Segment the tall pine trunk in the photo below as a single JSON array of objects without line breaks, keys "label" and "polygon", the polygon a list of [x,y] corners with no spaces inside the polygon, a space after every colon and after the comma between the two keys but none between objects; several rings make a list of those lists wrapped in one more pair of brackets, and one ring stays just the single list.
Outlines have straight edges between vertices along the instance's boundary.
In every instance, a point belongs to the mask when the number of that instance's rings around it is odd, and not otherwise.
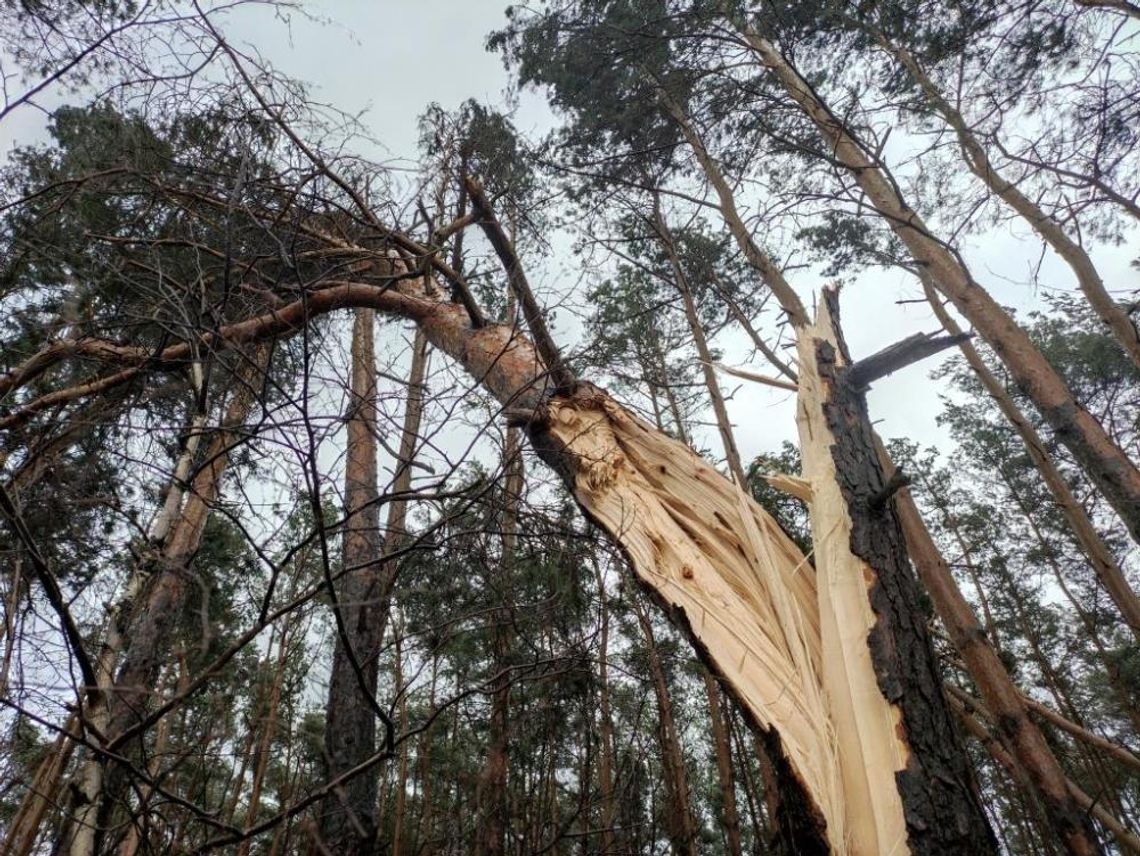
[{"label": "tall pine trunk", "polygon": [[635,600],[634,608],[644,639],[650,678],[657,704],[658,722],[658,737],[667,803],[665,821],[665,826],[672,844],[673,853],[683,856],[695,856],[698,852],[698,831],[691,804],[691,797],[687,771],[673,710],[673,704],[659,650],[648,614],[640,602]]},{"label": "tall pine trunk", "polygon": [[492,673],[491,706],[486,759],[478,780],[477,797],[479,818],[474,851],[478,856],[501,856],[504,852],[509,813],[507,784],[508,772],[508,742],[510,723],[510,691],[509,656],[512,620],[511,608],[506,602],[511,596],[511,582],[517,544],[518,521],[517,512],[524,481],[518,429],[508,427],[502,456],[505,474],[502,516],[502,553],[492,596],[501,604],[491,612],[492,632]]},{"label": "tall pine trunk", "polygon": [[[328,778],[337,777],[369,760],[376,752],[376,717],[374,707],[378,676],[378,656],[382,639],[381,614],[382,539],[380,534],[377,478],[376,373],[374,343],[375,314],[371,309],[355,310],[351,352],[351,383],[349,391],[344,499],[343,568],[335,589],[337,635],[327,700],[324,742]],[[334,853],[363,854],[372,852],[376,834],[377,776],[370,770],[356,775],[333,790],[321,806],[320,833],[324,845]]]},{"label": "tall pine trunk", "polygon": [[720,699],[720,691],[715,679],[706,669],[702,674],[709,706],[709,717],[716,760],[721,798],[722,822],[729,856],[742,856],[742,844],[739,813],[737,807],[731,749],[726,718]]},{"label": "tall pine trunk", "polygon": [[1019,387],[1024,391],[1123,521],[1136,541],[1140,541],[1140,471],[1093,417],[1077,403],[1067,385],[1005,309],[975,281],[958,257],[931,233],[917,212],[907,204],[883,164],[870,156],[848,128],[828,107],[772,43],[744,24],[740,31],[759,59],[818,130],[836,161],[847,170],[932,282],[974,326],[1006,366]]}]

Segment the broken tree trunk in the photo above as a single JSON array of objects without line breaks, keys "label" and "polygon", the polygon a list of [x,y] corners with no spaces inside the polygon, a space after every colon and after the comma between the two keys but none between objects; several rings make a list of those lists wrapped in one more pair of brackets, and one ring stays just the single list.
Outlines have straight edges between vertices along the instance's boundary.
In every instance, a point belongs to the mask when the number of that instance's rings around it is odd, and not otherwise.
[{"label": "broken tree trunk", "polygon": [[[1022,769],[1027,783],[1039,796],[1051,826],[1071,854],[1093,854],[1101,852],[1086,817],[1068,790],[1065,774],[1040,730],[1030,718],[1023,698],[954,579],[950,569],[935,545],[908,490],[903,487],[896,496],[895,504],[911,557],[935,608],[951,640],[986,702],[996,714],[1000,737]],[[880,444],[879,451],[885,470],[894,470]]]},{"label": "broken tree trunk", "polygon": [[844,793],[844,834],[857,853],[993,853],[997,847],[976,792],[971,768],[941,692],[941,682],[900,525],[888,500],[891,486],[880,465],[861,385],[850,381],[851,362],[838,325],[838,292],[825,288],[814,324],[798,331],[799,399],[797,410],[804,474],[812,489],[810,502],[821,630],[822,680],[835,730]]},{"label": "broken tree trunk", "polygon": [[[821,680],[821,639],[815,571],[770,515],[687,446],[642,423],[596,387],[583,383],[553,389],[544,363],[529,340],[507,325],[473,326],[465,308],[437,299],[438,290],[394,260],[376,268],[377,281],[327,282],[301,302],[215,333],[210,341],[220,346],[290,334],[315,314],[349,306],[367,306],[413,319],[433,346],[459,362],[526,427],[536,451],[565,479],[581,509],[624,550],[638,579],[654,593],[748,717],[773,760],[774,777],[782,796],[775,824],[787,850],[799,853],[873,854],[879,851],[858,846],[843,833],[849,806],[840,761],[841,748]],[[981,853],[993,848],[984,831],[953,798],[936,814],[915,816],[948,826],[929,831],[939,841],[953,835],[977,843]],[[919,770],[951,780],[933,783],[931,794],[958,796],[959,777],[935,764]],[[899,619],[921,625],[921,610],[905,600],[890,604]],[[98,349],[104,360],[136,360],[134,351],[102,342]],[[902,720],[912,745],[932,737],[925,730],[912,728],[904,705]],[[954,732],[945,728],[933,736],[935,759]],[[913,746],[906,762],[925,761],[929,746]],[[902,652],[922,663],[921,651],[909,643]],[[899,680],[899,688],[923,694],[925,689]],[[889,713],[893,698],[874,702]],[[910,849],[946,853],[933,845]]]},{"label": "broken tree trunk", "polygon": [[825,103],[776,46],[743,21],[735,24],[763,67],[767,68],[803,113],[814,123],[836,162],[846,170],[932,282],[972,324],[1008,368],[1013,379],[1037,407],[1044,418],[1128,528],[1134,540],[1140,541],[1140,471],[1097,421],[1076,400],[1062,377],[1055,371],[1025,331],[993,297],[979,285],[954,251],[933,235],[919,214],[906,202],[885,165],[870,154],[844,122]]}]

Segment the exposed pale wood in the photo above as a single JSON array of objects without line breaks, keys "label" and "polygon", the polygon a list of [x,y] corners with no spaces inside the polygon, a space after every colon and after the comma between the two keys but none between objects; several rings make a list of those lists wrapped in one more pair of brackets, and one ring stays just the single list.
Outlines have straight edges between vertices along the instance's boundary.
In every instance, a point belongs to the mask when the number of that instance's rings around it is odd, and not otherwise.
[{"label": "exposed pale wood", "polygon": [[843,803],[834,739],[818,676],[820,652],[814,576],[810,564],[766,512],[689,448],[640,422],[598,389],[584,387],[573,396],[550,401],[546,434],[576,466],[568,475],[581,507],[623,547],[639,578],[681,617],[728,687],[761,726],[777,731],[795,775],[828,825],[828,838],[836,853],[847,852],[841,836]]},{"label": "exposed pale wood", "polygon": [[896,786],[896,774],[906,768],[909,749],[901,737],[901,710],[883,698],[867,639],[877,621],[867,593],[877,573],[851,551],[852,523],[837,476],[831,447],[837,442],[823,410],[831,395],[816,363],[819,342],[831,343],[837,352],[836,334],[827,301],[822,301],[814,323],[800,331],[797,340],[799,361],[799,396],[796,416],[805,478],[811,485],[810,507],[821,633],[822,679],[830,718],[835,726],[843,788],[843,835],[851,844],[852,853],[910,853],[902,800]]},{"label": "exposed pale wood", "polygon": [[782,474],[767,474],[762,477],[774,488],[797,498],[806,503],[811,503],[813,496],[811,482],[804,478]]}]

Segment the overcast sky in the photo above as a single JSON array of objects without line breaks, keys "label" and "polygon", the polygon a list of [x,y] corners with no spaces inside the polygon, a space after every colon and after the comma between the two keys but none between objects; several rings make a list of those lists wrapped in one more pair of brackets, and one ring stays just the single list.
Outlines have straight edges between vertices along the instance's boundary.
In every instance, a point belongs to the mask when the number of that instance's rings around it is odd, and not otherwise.
[{"label": "overcast sky", "polygon": [[[309,5],[316,15],[327,17],[330,23],[319,25],[294,18],[291,39],[261,11],[232,26],[231,34],[254,44],[284,72],[314,84],[314,96],[360,117],[392,157],[414,159],[417,118],[430,101],[451,109],[469,97],[496,103],[511,83],[499,57],[483,50],[487,34],[503,24],[506,0],[389,0],[378,2],[326,0]],[[919,330],[938,329],[928,308],[922,305],[896,306],[896,301],[918,297],[913,280],[895,272],[870,272],[849,285],[843,301],[845,331],[855,356],[865,355]],[[1030,285],[1032,266],[1038,262],[1038,246],[1023,229],[1001,227],[971,240],[968,257],[975,275],[1005,303],[1023,312],[1039,306],[1039,296]],[[933,422],[940,408],[937,388],[927,377],[939,360],[928,360],[879,383],[871,395],[872,416],[882,421],[884,433],[932,442],[943,436]],[[730,406],[744,454],[754,455],[795,434],[790,394],[745,383]],[[1096,256],[1109,289],[1124,294],[1137,287],[1136,274],[1127,264],[1140,253],[1134,241],[1130,246],[1099,251]],[[543,132],[552,120],[539,95],[523,92],[516,122],[523,132]],[[1066,267],[1046,255],[1038,281],[1042,287],[1063,290],[1074,288]],[[743,339],[726,338],[721,344],[731,362],[734,354],[743,359]],[[793,280],[806,294],[820,282],[797,273]],[[574,271],[556,268],[545,276],[572,275]],[[711,432],[704,442],[716,448]]]},{"label": "overcast sky", "polygon": [[[360,153],[386,162],[412,164],[416,155],[417,119],[429,103],[436,102],[450,110],[468,98],[499,104],[510,81],[499,57],[484,51],[485,36],[504,22],[505,0],[314,0],[305,4],[313,19],[294,14],[288,27],[267,8],[244,9],[224,25],[233,42],[253,47],[280,70],[311,85],[312,97],[358,117],[380,146],[361,143]],[[938,328],[928,309],[921,305],[896,306],[896,300],[918,298],[915,283],[899,272],[869,272],[848,285],[843,301],[845,331],[855,357],[864,356],[914,332]],[[1005,226],[971,239],[967,255],[976,277],[1004,303],[1022,312],[1039,306],[1039,296],[1028,284],[1040,250],[1024,229]],[[880,382],[870,396],[873,418],[881,421],[884,434],[935,443],[943,438],[934,421],[940,407],[937,388],[927,377],[940,360],[933,359]],[[779,440],[795,436],[790,394],[745,383],[729,406],[745,456],[773,449]],[[1128,247],[1101,249],[1095,255],[1110,291],[1123,295],[1137,287],[1136,274],[1127,264],[1140,253],[1135,240]],[[539,94],[523,92],[515,121],[524,133],[542,133],[553,121]],[[567,291],[578,280],[568,255],[546,265],[535,277],[548,293]],[[0,126],[0,146],[34,138],[42,127],[42,118],[27,110]],[[1066,268],[1046,254],[1038,282],[1050,289],[1070,290],[1074,287]],[[729,337],[720,342],[729,363],[740,364],[744,356],[743,340]],[[797,272],[792,278],[810,304],[819,281]],[[702,438],[706,445],[720,452],[711,431]],[[565,338],[573,338],[573,327],[564,327]]]}]

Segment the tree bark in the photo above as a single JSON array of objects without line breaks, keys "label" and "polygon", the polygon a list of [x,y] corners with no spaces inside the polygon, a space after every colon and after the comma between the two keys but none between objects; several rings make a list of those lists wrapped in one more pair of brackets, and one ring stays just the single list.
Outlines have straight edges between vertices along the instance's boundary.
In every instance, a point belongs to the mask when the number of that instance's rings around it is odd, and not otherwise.
[{"label": "tree bark", "polygon": [[[385,553],[395,553],[405,540],[408,504],[408,495],[411,489],[413,471],[425,401],[424,383],[429,355],[428,342],[423,332],[417,326],[413,341],[410,367],[406,387],[406,403],[394,478],[391,489],[392,498],[389,504],[384,545]],[[381,610],[377,617],[379,638],[383,637],[389,620],[393,594],[400,570],[399,561],[390,561],[384,566],[380,584]]]},{"label": "tree bark", "polygon": [[604,576],[599,564],[595,561],[594,568],[598,592],[600,616],[599,622],[598,710],[600,743],[598,771],[601,808],[601,852],[610,856],[616,854],[616,832],[617,804],[614,786],[614,730],[610,696],[608,656],[609,650],[609,608]]},{"label": "tree bark", "polygon": [[[953,644],[990,709],[995,712],[1001,738],[1023,769],[1027,782],[1041,799],[1054,832],[1072,854],[1098,854],[1101,849],[1084,813],[1069,792],[1064,772],[1035,723],[1030,719],[1022,697],[954,579],[948,566],[935,545],[908,490],[904,487],[895,496],[896,510],[903,529],[909,554]],[[880,445],[884,469],[889,474],[894,469]]]},{"label": "tree bark", "polygon": [[975,327],[1007,367],[1020,388],[1026,393],[1128,528],[1134,540],[1140,541],[1140,472],[1095,419],[1076,402],[1069,388],[1032,342],[1027,334],[973,277],[949,248],[932,234],[916,211],[907,205],[882,164],[871,158],[845,125],[826,106],[777,48],[745,24],[740,31],[763,65],[767,67],[807,117],[815,124],[832,155],[851,175],[933,283]]},{"label": "tree bark", "polygon": [[645,642],[650,676],[657,704],[658,720],[658,736],[668,804],[665,825],[671,841],[673,854],[696,856],[698,843],[697,828],[691,805],[691,796],[683,754],[673,714],[673,707],[663,666],[648,615],[640,603],[634,602],[634,608]]},{"label": "tree bark", "polygon": [[972,173],[1030,225],[1047,244],[1068,264],[1088,302],[1136,365],[1140,366],[1140,334],[1126,312],[1109,294],[1091,258],[1082,246],[1067,235],[1062,226],[1050,217],[1012,182],[998,172],[983,146],[962,115],[946,98],[913,55],[904,47],[893,43],[881,32],[875,34],[881,46],[898,61],[922,91],[927,101],[956,134],[965,162]]},{"label": "tree bark", "polygon": [[797,410],[804,474],[812,489],[810,504],[822,639],[822,679],[836,731],[846,823],[843,833],[858,853],[912,852],[917,854],[996,853],[996,843],[977,794],[972,769],[940,690],[942,681],[930,641],[900,524],[884,491],[889,482],[880,464],[863,392],[845,377],[851,361],[838,324],[838,291],[825,288],[814,325],[798,331],[800,399]]},{"label": "tree bark", "polygon": [[[352,339],[344,500],[343,569],[335,594],[338,630],[328,693],[324,741],[327,776],[331,779],[365,762],[376,753],[376,715],[373,709],[378,678],[378,656],[382,640],[382,541],[379,526],[379,494],[377,485],[376,378],[374,339],[375,313],[370,309],[360,308],[355,311]],[[321,805],[320,834],[324,845],[335,853],[363,855],[372,851],[376,834],[377,777],[371,770],[349,780],[330,794]]]},{"label": "tree bark", "polygon": [[719,695],[720,691],[715,679],[706,669],[702,674],[709,706],[710,725],[716,758],[722,806],[722,822],[729,856],[743,856],[739,814],[736,801],[735,782],[727,724]]}]

